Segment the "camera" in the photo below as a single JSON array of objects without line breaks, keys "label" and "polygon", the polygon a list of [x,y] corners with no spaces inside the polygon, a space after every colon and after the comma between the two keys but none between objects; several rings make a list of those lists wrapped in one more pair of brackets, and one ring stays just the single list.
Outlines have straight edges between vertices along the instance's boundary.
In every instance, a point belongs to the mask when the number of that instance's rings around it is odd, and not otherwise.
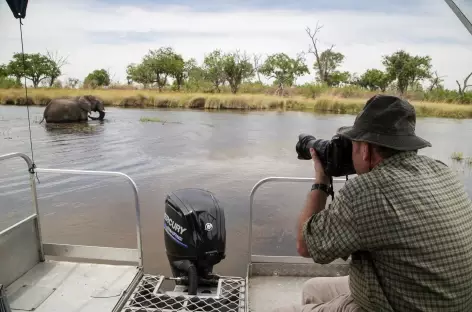
[{"label": "camera", "polygon": [[322,164],[325,174],[332,177],[347,176],[356,173],[352,161],[352,143],[350,140],[338,135],[333,136],[332,140],[317,139],[313,136],[308,134],[300,134],[299,139],[296,145],[296,151],[298,155],[298,159],[311,160],[310,148],[314,148],[320,161]]}]

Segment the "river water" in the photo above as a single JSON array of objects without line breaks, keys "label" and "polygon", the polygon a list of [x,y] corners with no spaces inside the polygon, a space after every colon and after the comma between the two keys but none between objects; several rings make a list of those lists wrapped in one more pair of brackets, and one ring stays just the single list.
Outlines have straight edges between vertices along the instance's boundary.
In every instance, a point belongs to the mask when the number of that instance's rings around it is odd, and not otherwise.
[{"label": "river water", "polygon": [[[215,112],[108,108],[108,113],[104,122],[95,121],[80,125],[51,125],[39,124],[43,107],[30,107],[32,134],[35,161],[38,167],[120,171],[131,176],[138,185],[141,201],[145,271],[152,273],[170,274],[165,252],[162,227],[165,195],[174,190],[189,187],[198,187],[212,191],[225,209],[227,237],[226,258],[215,268],[219,274],[244,275],[248,246],[249,206],[249,193],[255,183],[266,176],[288,176],[313,177],[312,162],[297,159],[294,147],[299,133],[306,132],[321,138],[331,138],[338,127],[353,124],[355,115],[321,115],[299,112]],[[40,211],[45,242],[134,248],[136,244],[135,217],[131,190],[126,182],[119,178],[88,177],[40,173],[38,188]],[[264,185],[256,195],[253,224],[253,253],[272,255],[296,255],[295,242],[295,230],[296,220],[310,185],[306,183],[297,184],[286,183]],[[433,143],[433,147],[419,152],[439,159],[453,167],[463,180],[468,193],[472,196],[472,180],[469,166],[453,162],[450,158],[452,151],[463,152],[465,156],[472,156],[471,134],[472,120],[456,120],[424,118],[417,121],[417,133]],[[22,159],[0,162],[0,231],[32,213],[27,171]],[[0,154],[21,151],[31,156],[26,107],[0,106]],[[141,122],[140,117],[156,117],[166,122]]]}]

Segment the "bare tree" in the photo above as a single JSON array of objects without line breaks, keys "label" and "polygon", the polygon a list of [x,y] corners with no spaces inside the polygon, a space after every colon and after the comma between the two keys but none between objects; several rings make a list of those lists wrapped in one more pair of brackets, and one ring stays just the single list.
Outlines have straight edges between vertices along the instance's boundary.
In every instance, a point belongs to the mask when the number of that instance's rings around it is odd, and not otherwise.
[{"label": "bare tree", "polygon": [[256,54],[254,54],[253,57],[253,68],[255,73],[256,73],[259,83],[262,83],[260,76],[259,69],[262,65],[261,61],[262,55]]},{"label": "bare tree", "polygon": [[48,50],[47,51],[46,57],[50,60],[53,65],[53,67],[49,73],[49,78],[48,76],[49,83],[49,87],[52,87],[55,81],[61,74],[61,69],[64,65],[68,64],[67,61],[67,57],[65,57],[59,56],[57,51],[53,53]]},{"label": "bare tree", "polygon": [[326,54],[330,54],[330,53],[334,47],[334,43],[326,50],[320,53],[317,46],[318,38],[317,40],[316,36],[323,26],[318,24],[318,21],[313,32],[311,30],[308,26],[306,29],[306,31],[311,40],[312,46],[310,46],[308,52],[314,55],[316,60],[315,64],[318,68],[319,75],[320,80],[324,82],[328,82],[328,74],[327,70],[329,61],[329,58],[322,59],[320,56],[323,52]]},{"label": "bare tree", "polygon": [[467,88],[472,86],[467,84],[469,79],[472,75],[472,72],[464,79],[462,87],[458,80],[456,80],[457,86],[458,84],[458,91],[461,97],[465,95],[464,94]]},{"label": "bare tree", "polygon": [[446,76],[438,76],[438,74],[436,70],[430,79],[431,84],[429,88],[429,91],[431,91],[435,89],[436,88],[440,87],[440,86],[443,81],[443,79],[442,78]]}]

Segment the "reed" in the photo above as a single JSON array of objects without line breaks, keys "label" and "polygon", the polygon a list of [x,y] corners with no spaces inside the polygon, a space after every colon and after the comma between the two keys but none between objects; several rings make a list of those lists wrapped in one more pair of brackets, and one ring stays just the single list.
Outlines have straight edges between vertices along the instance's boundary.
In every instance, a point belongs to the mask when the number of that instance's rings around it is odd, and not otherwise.
[{"label": "reed", "polygon": [[[299,95],[284,97],[262,94],[236,94],[220,93],[222,94],[173,92],[161,93],[151,90],[140,90],[118,89],[107,90],[99,89],[95,90],[79,89],[39,89],[29,89],[29,104],[44,106],[53,98],[62,97],[69,97],[90,94],[100,97],[108,106],[145,108],[143,107],[170,108],[206,109],[217,110],[291,110],[325,112],[340,114],[357,114],[363,107],[368,98],[356,97],[360,95],[355,93],[353,98],[333,94],[330,90],[314,98],[309,98]],[[409,101],[415,106],[418,117],[468,118],[472,118],[472,105],[417,101]],[[25,105],[24,89],[0,89],[0,104]]]}]

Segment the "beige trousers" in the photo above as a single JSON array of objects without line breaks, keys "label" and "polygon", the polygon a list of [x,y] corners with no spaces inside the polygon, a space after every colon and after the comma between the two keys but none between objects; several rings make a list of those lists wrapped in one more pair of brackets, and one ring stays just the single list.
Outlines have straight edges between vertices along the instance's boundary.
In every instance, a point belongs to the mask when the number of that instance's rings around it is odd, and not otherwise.
[{"label": "beige trousers", "polygon": [[319,277],[313,278],[304,283],[302,294],[302,303],[300,304],[278,308],[273,312],[362,312],[361,308],[356,304],[351,296],[348,281],[348,276],[343,276],[341,277]]}]

